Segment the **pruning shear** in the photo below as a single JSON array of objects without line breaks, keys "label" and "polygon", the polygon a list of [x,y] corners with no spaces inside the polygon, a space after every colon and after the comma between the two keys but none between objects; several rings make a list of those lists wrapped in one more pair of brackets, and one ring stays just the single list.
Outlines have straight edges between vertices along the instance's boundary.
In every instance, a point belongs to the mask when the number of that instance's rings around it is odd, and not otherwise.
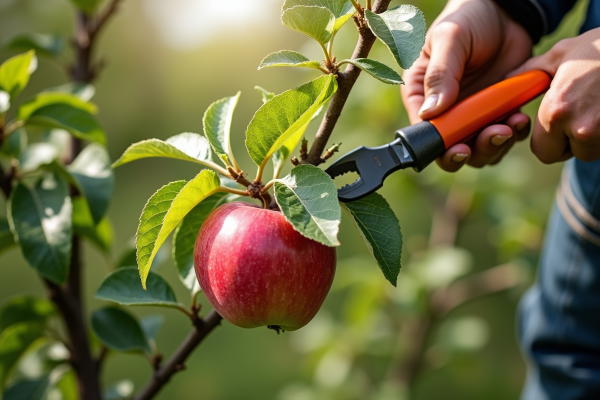
[{"label": "pruning shear", "polygon": [[338,199],[343,202],[350,202],[365,197],[381,188],[386,177],[399,169],[413,168],[418,172],[422,170],[452,146],[468,140],[477,134],[479,130],[490,124],[501,121],[514,111],[537,97],[549,88],[551,79],[546,72],[539,70],[532,70],[507,79],[489,87],[461,101],[436,118],[418,123],[396,131],[396,140],[383,146],[371,148],[362,146],[341,157],[325,171],[333,178],[349,172],[359,173],[359,177],[356,181],[338,190]]}]

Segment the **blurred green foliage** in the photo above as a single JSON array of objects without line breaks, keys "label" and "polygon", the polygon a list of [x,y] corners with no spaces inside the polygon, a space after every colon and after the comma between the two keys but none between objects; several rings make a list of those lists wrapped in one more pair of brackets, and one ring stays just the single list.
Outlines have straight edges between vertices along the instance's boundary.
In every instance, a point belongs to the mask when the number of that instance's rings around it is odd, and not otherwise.
[{"label": "blurred green foliage", "polygon": [[[323,309],[305,329],[277,336],[266,329],[244,330],[224,322],[190,358],[186,372],[176,376],[157,398],[162,399],[228,399],[251,398],[287,400],[332,399],[408,399],[409,388],[405,381],[408,357],[422,347],[421,371],[410,381],[411,399],[496,399],[517,398],[524,376],[524,365],[516,345],[514,319],[519,296],[532,278],[561,166],[543,166],[531,154],[526,143],[522,143],[498,166],[481,170],[465,169],[456,174],[446,174],[433,166],[419,175],[411,171],[390,176],[381,192],[389,200],[401,223],[404,237],[403,266],[395,289],[384,280],[355,229],[343,229],[340,235],[339,264],[333,288]],[[203,111],[213,100],[243,91],[231,131],[235,154],[242,154],[244,128],[262,101],[253,89],[256,84],[278,93],[314,78],[317,72],[286,69],[255,70],[264,56],[281,48],[302,49],[302,53],[317,59],[320,49],[303,45],[309,41],[281,26],[278,19],[280,1],[251,2],[262,11],[237,26],[210,22],[217,35],[195,33],[197,45],[175,46],[168,36],[170,15],[156,18],[157,0],[127,0],[101,41],[98,50],[108,65],[97,83],[96,102],[113,161],[131,143],[152,137],[163,139],[183,131],[201,132]],[[110,259],[91,245],[85,245],[85,307],[92,311],[106,304],[91,297],[121,254],[128,251],[143,205],[156,188],[176,179],[190,179],[198,171],[194,166],[165,161],[167,167],[151,168],[152,163],[143,161],[117,170],[114,196],[108,214],[114,225],[115,248]],[[408,123],[397,90],[363,75],[354,90],[330,143],[343,142],[342,153],[359,145],[378,145],[388,141],[395,129]],[[25,31],[52,34],[66,39],[72,30],[72,8],[68,0],[0,0],[0,42],[6,42]],[[14,247],[0,257],[0,304],[17,295],[44,295],[44,291],[36,275]],[[134,355],[109,355],[103,382],[118,399],[118,393],[130,393],[132,383],[139,389],[151,374],[151,366],[144,358]],[[496,265],[504,265],[501,275],[510,289],[445,310],[453,304],[444,287],[468,289],[469,282]],[[43,365],[56,365],[66,354],[60,344],[43,341],[19,365],[16,377],[45,380]],[[160,351],[169,355],[187,334],[190,323],[174,310],[165,310],[166,319],[155,340]],[[68,82],[60,66],[41,57],[38,70],[20,99],[26,99],[43,89]],[[582,1],[557,32],[535,47],[538,54],[563,37],[575,35],[585,6]],[[179,300],[186,303],[190,293],[178,280],[176,269],[167,261],[152,266],[174,287]],[[350,55],[357,36],[350,24],[340,31],[336,43],[338,53]],[[444,6],[443,0],[412,2],[424,12],[429,25]],[[191,3],[205,5],[207,20],[215,9],[205,0],[178,0],[169,3],[173,9],[203,10]],[[372,57],[393,63],[392,57],[382,44],[375,45]],[[153,308],[132,309],[139,317],[157,314]],[[243,168],[253,172],[253,164],[249,157],[237,160]],[[72,377],[67,373],[53,378],[58,386]],[[441,316],[422,325],[432,308]],[[309,141],[319,121],[314,121],[307,132]],[[61,41],[45,42],[50,53]],[[0,50],[0,61],[16,52]],[[537,103],[525,108],[533,116]],[[1,197],[0,210],[7,208]]]}]

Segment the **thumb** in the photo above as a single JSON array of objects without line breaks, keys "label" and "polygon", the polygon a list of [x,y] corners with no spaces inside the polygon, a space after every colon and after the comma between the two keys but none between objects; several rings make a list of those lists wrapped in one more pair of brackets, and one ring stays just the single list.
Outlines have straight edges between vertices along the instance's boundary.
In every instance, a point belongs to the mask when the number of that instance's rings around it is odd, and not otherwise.
[{"label": "thumb", "polygon": [[425,120],[432,118],[449,108],[457,99],[460,88],[460,83],[468,57],[468,47],[464,45],[464,37],[461,33],[463,30],[453,23],[443,23],[436,26],[432,35],[430,61],[424,77],[424,91],[425,99],[419,113],[419,117]]}]

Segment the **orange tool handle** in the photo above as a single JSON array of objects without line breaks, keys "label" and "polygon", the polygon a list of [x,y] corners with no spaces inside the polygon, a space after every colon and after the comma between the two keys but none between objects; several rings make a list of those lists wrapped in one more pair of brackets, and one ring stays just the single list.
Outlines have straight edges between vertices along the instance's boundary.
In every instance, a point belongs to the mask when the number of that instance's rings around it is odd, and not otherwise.
[{"label": "orange tool handle", "polygon": [[468,140],[481,129],[489,125],[502,120],[511,113],[540,95],[550,87],[551,77],[546,72],[539,70],[531,70],[507,79],[489,87],[469,97],[453,106],[440,116],[428,121],[435,126],[442,138],[447,149],[453,145]]}]

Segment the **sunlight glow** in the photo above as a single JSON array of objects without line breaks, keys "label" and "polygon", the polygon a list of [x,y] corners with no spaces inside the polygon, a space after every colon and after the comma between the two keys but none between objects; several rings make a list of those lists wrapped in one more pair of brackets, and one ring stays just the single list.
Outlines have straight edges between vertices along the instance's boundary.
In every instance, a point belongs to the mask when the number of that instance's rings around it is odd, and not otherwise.
[{"label": "sunlight glow", "polygon": [[192,49],[212,40],[217,35],[228,33],[242,33],[250,31],[252,25],[256,26],[266,19],[279,14],[282,1],[278,0],[262,0],[258,1],[242,0],[230,0],[226,2],[210,0],[144,0],[144,6],[147,17],[156,27],[163,42],[170,47],[185,50]]}]

